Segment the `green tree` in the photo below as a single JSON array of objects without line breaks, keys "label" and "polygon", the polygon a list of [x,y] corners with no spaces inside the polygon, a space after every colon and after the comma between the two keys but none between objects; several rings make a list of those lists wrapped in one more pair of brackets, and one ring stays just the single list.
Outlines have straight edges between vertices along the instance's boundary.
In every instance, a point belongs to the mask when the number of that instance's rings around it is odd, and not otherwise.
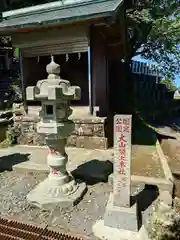
[{"label": "green tree", "polygon": [[165,84],[168,89],[173,91],[177,89],[176,85],[175,84],[172,79],[164,79],[160,82],[164,84]]},{"label": "green tree", "polygon": [[180,72],[180,0],[138,0],[132,5],[126,5],[126,15],[128,31],[128,44],[129,48],[128,51],[128,55],[129,59],[137,55],[141,55],[144,59],[150,59],[158,63],[158,65],[164,77],[169,79],[173,79],[174,75]]}]

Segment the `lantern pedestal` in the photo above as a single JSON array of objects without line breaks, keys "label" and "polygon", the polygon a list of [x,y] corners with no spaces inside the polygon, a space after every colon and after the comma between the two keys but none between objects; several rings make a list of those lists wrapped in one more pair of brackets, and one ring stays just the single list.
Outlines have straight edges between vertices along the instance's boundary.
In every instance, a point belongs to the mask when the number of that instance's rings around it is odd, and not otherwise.
[{"label": "lantern pedestal", "polygon": [[[29,203],[34,205],[42,209],[48,210],[52,210],[52,208],[59,207],[61,208],[74,206],[76,204],[80,201],[86,190],[86,184],[84,183],[78,183],[74,181],[76,180],[71,180],[65,184],[61,185],[58,186],[54,181],[47,178],[42,182],[26,196]],[[67,193],[64,193],[68,190],[72,190]]]},{"label": "lantern pedestal", "polygon": [[[62,208],[65,207],[69,207],[75,205],[81,198],[84,194],[86,190],[86,183],[80,183],[74,180],[72,176],[68,173],[66,169],[66,165],[68,160],[65,150],[66,138],[61,138],[60,136],[52,134],[46,137],[46,142],[49,149],[49,153],[47,157],[47,162],[50,172],[47,179],[42,182],[26,196],[29,203],[43,209],[49,210],[57,206]],[[65,135],[68,133],[68,129],[70,132],[73,125],[71,121],[67,122],[68,123],[61,124],[62,129],[67,131],[63,134]],[[68,128],[66,128],[68,124],[69,128]]]}]

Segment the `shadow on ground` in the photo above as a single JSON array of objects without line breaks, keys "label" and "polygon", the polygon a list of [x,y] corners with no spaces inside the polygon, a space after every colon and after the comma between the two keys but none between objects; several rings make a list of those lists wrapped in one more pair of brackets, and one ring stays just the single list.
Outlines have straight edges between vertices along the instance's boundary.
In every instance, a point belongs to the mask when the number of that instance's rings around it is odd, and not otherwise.
[{"label": "shadow on ground", "polygon": [[144,212],[154,201],[158,198],[159,194],[158,188],[155,186],[149,185],[145,185],[145,188],[136,196],[134,197],[136,197],[136,201],[138,201],[139,202],[140,210]]},{"label": "shadow on ground", "polygon": [[0,172],[6,171],[10,171],[14,170],[12,169],[13,165],[17,165],[16,164],[24,162],[29,160],[29,155],[31,154],[25,154],[16,153],[12,154],[0,157]]},{"label": "shadow on ground", "polygon": [[155,186],[147,185],[146,184],[144,188],[141,192],[134,196],[132,196],[131,200],[132,204],[136,202],[138,207],[138,210],[137,208],[139,218],[138,219],[138,224],[139,230],[142,225],[144,221],[145,220],[146,220],[149,214],[151,214],[152,209],[152,205],[157,198],[158,198],[159,194],[158,188]]},{"label": "shadow on ground", "polygon": [[76,178],[84,181],[89,185],[93,185],[98,183],[101,182],[108,182],[108,177],[113,171],[113,164],[109,160],[105,161],[101,161],[96,159],[93,159],[79,166],[73,171],[72,170],[72,175]]}]

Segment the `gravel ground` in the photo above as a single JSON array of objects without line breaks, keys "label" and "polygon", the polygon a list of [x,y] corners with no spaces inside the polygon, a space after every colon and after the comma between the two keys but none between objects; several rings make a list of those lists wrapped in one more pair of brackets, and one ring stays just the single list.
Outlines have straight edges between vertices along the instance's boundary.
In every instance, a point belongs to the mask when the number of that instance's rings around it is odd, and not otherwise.
[{"label": "gravel ground", "polygon": [[[99,182],[93,185],[93,181],[89,181],[88,190],[83,199],[77,206],[66,209],[56,209],[51,212],[41,210],[37,208],[30,206],[26,200],[27,193],[36,185],[41,181],[45,179],[47,175],[44,173],[22,173],[14,171],[8,171],[0,173],[0,212],[2,217],[7,217],[21,221],[33,223],[37,225],[47,225],[52,228],[61,232],[69,233],[72,235],[78,235],[85,236],[91,239],[95,240],[92,231],[92,225],[99,219],[104,218],[105,208],[110,192],[112,192],[112,186],[106,183]],[[134,163],[132,164],[133,172],[139,175],[140,173],[145,174],[151,174],[154,176],[161,176],[159,160],[158,156],[155,153],[155,147],[147,148],[146,146],[139,148],[137,146],[133,146],[133,155]],[[89,163],[86,167],[85,177],[87,182],[87,174],[90,170],[93,175],[101,174],[97,171],[97,162],[96,158],[97,154],[93,152],[90,157],[86,152],[85,156],[87,159],[91,159],[91,165],[96,166],[90,169]],[[5,162],[10,161],[9,156],[1,157],[1,165]],[[12,158],[12,164],[20,157],[16,153]],[[132,190],[132,194],[134,194],[137,188],[145,186],[133,186]],[[100,165],[99,167],[102,171],[102,161],[98,161]],[[35,151],[34,153],[35,159],[38,155]],[[76,154],[76,158],[79,159],[80,154]],[[81,170],[83,165],[81,162]],[[4,168],[8,170],[12,168]],[[76,163],[79,167],[79,162]],[[103,155],[105,160],[107,158]]]},{"label": "gravel ground", "polygon": [[89,237],[90,239],[94,239],[92,232],[92,226],[95,221],[100,218],[104,217],[105,208],[109,195],[113,188],[106,183],[99,183],[92,186],[88,186],[88,190],[83,199],[78,205],[72,208],[64,209],[59,209],[52,212],[44,211],[33,207],[28,204],[26,200],[26,194],[40,181],[47,177],[43,174],[21,174],[14,172],[5,172],[0,174],[0,209],[2,217],[9,217],[18,220],[26,222],[32,222],[35,224],[44,224],[54,228],[59,231],[68,233],[69,232],[73,235],[81,235]]},{"label": "gravel ground", "polygon": [[[100,182],[93,185],[88,185],[88,190],[83,199],[78,205],[71,208],[61,209],[56,209],[51,212],[41,210],[37,208],[30,206],[26,200],[26,196],[29,191],[38,183],[46,178],[46,174],[30,173],[23,173],[21,174],[14,171],[0,173],[0,207],[1,217],[6,217],[11,219],[35,224],[36,225],[48,225],[49,228],[62,232],[69,233],[72,235],[78,235],[91,239],[95,240],[92,231],[92,225],[99,219],[103,219],[105,211],[105,207],[109,197],[110,192],[112,192],[112,187],[108,183],[104,183]],[[143,186],[132,186],[132,194],[135,195],[137,191],[142,190]]]}]

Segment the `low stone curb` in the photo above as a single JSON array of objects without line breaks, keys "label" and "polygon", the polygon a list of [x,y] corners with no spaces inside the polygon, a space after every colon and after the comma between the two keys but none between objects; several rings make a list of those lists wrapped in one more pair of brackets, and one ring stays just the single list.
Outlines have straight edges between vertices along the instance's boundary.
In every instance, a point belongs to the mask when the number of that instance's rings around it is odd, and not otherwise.
[{"label": "low stone curb", "polygon": [[174,180],[174,179],[170,168],[166,158],[164,154],[160,144],[158,140],[157,139],[156,146],[157,152],[159,156],[162,166],[166,179],[167,180],[171,181],[172,183]]},{"label": "low stone curb", "polygon": [[173,169],[172,174],[176,176],[180,176],[180,171],[178,170],[174,170]]},{"label": "low stone curb", "polygon": [[35,145],[25,145],[21,144],[16,146],[27,148],[37,148],[44,149],[48,149],[48,147],[47,146]]},{"label": "low stone curb", "polygon": [[30,163],[24,162],[26,163],[17,164],[13,166],[12,167],[12,168],[14,171],[23,173],[26,172],[35,172],[40,173],[38,172],[43,173],[49,173],[49,170],[47,165],[43,164],[37,164],[33,162],[34,163]]}]

